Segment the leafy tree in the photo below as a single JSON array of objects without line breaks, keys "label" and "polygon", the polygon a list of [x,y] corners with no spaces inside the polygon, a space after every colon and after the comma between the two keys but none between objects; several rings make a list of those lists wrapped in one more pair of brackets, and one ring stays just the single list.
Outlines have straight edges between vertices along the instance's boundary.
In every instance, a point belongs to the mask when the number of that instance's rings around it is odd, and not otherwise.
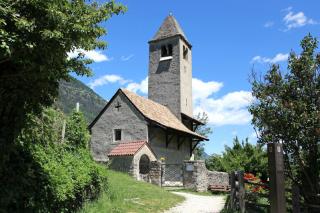
[{"label": "leafy tree", "polygon": [[2,174],[1,169],[4,165],[8,157],[7,155],[15,148],[10,146],[14,140],[26,123],[26,117],[28,113],[40,113],[43,106],[50,106],[58,94],[58,81],[62,79],[68,80],[70,71],[74,72],[78,75],[90,75],[92,70],[86,65],[93,61],[87,59],[80,53],[76,58],[69,58],[67,53],[76,49],[91,50],[97,48],[104,48],[106,43],[98,39],[107,32],[99,23],[108,19],[113,15],[121,13],[125,8],[121,5],[111,1],[103,4],[99,4],[94,1],[90,3],[84,0],[30,0],[26,1],[22,0],[2,0],[0,4],[0,113],[0,174]]},{"label": "leafy tree", "polygon": [[[211,133],[212,135],[212,129],[209,125],[208,127],[208,115],[204,112],[202,113],[198,113],[196,117],[196,119],[203,123],[205,125],[200,125],[196,130],[197,133],[205,137],[208,137]],[[205,158],[204,143],[205,142],[200,142],[197,146],[194,151],[194,155],[196,160],[203,159]]]},{"label": "leafy tree", "polygon": [[249,109],[253,117],[252,123],[260,133],[259,143],[264,144],[272,142],[281,142],[283,145],[285,157],[286,174],[292,181],[301,185],[302,192],[306,201],[313,204],[320,203],[320,197],[315,195],[320,194],[320,151],[319,153],[320,142],[320,54],[315,52],[317,48],[318,43],[317,39],[308,34],[301,42],[302,53],[298,54],[291,52],[288,62],[288,72],[281,72],[279,65],[272,65],[264,77],[260,79],[254,73],[252,83],[253,95],[256,99]]},{"label": "leafy tree", "polygon": [[230,172],[238,170],[242,170],[246,172],[249,172],[261,177],[261,178],[266,180],[268,167],[267,162],[267,154],[261,145],[257,144],[257,145],[250,144],[247,137],[243,142],[240,142],[237,136],[233,142],[233,146],[229,148],[226,144],[224,152],[220,155],[214,154],[206,160],[206,165],[209,170],[221,171],[226,172]]},{"label": "leafy tree", "polygon": [[[25,144],[40,143],[48,143],[53,140],[56,134],[46,134],[51,129],[40,128],[43,123],[35,128],[34,126],[42,115],[43,107],[51,106],[58,94],[59,80],[68,80],[70,71],[80,75],[91,75],[91,71],[88,66],[92,61],[87,59],[80,53],[76,58],[69,58],[67,53],[77,49],[91,50],[105,47],[106,43],[98,39],[107,33],[100,23],[109,19],[112,15],[122,13],[125,8],[120,4],[110,1],[99,5],[96,1],[73,0],[3,0],[0,3],[0,183],[7,188],[0,189],[1,201],[10,206],[23,206],[28,200],[22,197],[29,194],[28,190],[32,191],[32,186],[22,191],[15,191],[15,187],[23,186],[27,182],[22,176],[30,177],[33,171],[46,166],[46,159],[42,158],[43,165],[34,160],[33,151]],[[36,134],[26,134],[24,140],[20,139],[27,130]],[[59,178],[62,173],[58,172],[51,177]],[[52,161],[60,159],[51,153]],[[28,165],[32,165],[32,169],[28,171]],[[71,190],[68,198],[72,198]],[[15,209],[7,212],[17,212]],[[67,168],[73,166],[65,164]],[[41,152],[46,152],[44,147]],[[35,174],[46,174],[41,172]]]},{"label": "leafy tree", "polygon": [[88,143],[90,139],[90,135],[88,130],[87,123],[82,112],[73,111],[73,112],[69,117],[67,121],[66,128],[65,139],[70,146],[73,147],[77,148],[79,147],[84,148],[88,148]]}]

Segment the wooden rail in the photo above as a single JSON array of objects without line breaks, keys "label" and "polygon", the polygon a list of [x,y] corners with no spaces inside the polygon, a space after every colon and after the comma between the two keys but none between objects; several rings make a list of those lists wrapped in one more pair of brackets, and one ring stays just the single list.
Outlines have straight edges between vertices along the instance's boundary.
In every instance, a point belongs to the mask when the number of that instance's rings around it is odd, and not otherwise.
[{"label": "wooden rail", "polygon": [[[281,213],[286,212],[288,205],[286,204],[290,203],[290,208],[293,213],[300,213],[301,210],[316,209],[320,211],[320,205],[316,204],[310,204],[301,202],[300,189],[298,185],[294,185],[290,188],[285,188],[284,172],[285,168],[283,158],[283,152],[282,143],[273,142],[267,144],[269,178],[271,179],[268,184],[252,182],[244,179],[244,171],[231,172],[230,177],[230,203],[229,205],[232,210],[238,210],[242,213],[246,211],[246,203],[249,205],[262,207],[267,208],[269,212],[274,213]],[[268,193],[246,192],[244,187],[245,183],[250,185],[263,187],[264,189],[268,190]],[[268,198],[270,205],[262,204],[258,204],[251,200],[250,200],[251,195],[257,196],[259,197]],[[291,192],[291,199],[287,196],[285,192]]]},{"label": "wooden rail", "polygon": [[[234,172],[230,174],[230,181],[231,186],[230,191],[230,205],[232,209],[237,210],[241,212],[245,211],[251,208],[267,208],[269,212],[271,207],[270,204],[257,203],[250,199],[255,196],[257,197],[266,198],[270,201],[270,189],[268,183],[258,183],[247,180],[244,180],[243,177],[238,177],[244,172]],[[300,200],[301,197],[299,187],[300,186],[294,185],[290,188],[285,188],[285,191],[290,192],[291,197],[286,196],[284,205],[290,204],[290,211],[294,213],[299,213],[303,211],[309,207],[320,210],[320,205],[311,204],[305,203]],[[267,193],[243,191],[239,191],[239,189],[244,188],[244,184],[263,187],[267,192]],[[242,210],[243,206],[245,206],[245,210]],[[243,203],[241,206],[238,204]],[[244,181],[241,181],[242,178]],[[244,196],[241,195],[244,193]]]}]

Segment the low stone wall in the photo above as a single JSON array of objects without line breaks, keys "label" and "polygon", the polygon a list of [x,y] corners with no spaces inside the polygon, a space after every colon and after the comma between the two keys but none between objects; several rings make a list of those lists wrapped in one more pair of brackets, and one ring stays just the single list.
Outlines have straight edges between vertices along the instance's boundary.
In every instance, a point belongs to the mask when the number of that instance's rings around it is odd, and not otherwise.
[{"label": "low stone wall", "polygon": [[201,192],[206,191],[207,191],[208,185],[207,170],[205,166],[205,162],[200,160],[196,160],[198,161],[185,161],[184,164],[184,170],[183,174],[184,179],[183,183],[185,188],[193,189],[193,190]]},{"label": "low stone wall", "polygon": [[209,185],[229,185],[229,174],[224,172],[209,171],[206,169],[205,162],[201,160],[197,160],[195,161],[185,161],[184,163],[183,180],[183,184],[185,188],[194,189],[192,190],[203,192],[203,191],[207,191]]},{"label": "low stone wall", "polygon": [[[210,171],[206,170],[205,162],[201,160],[197,160],[193,161],[188,160],[184,161],[183,168],[183,186],[186,188],[201,192],[207,191],[209,185],[229,185],[229,174],[224,172]],[[162,185],[162,178],[163,166],[160,161],[150,161],[150,173],[143,175],[139,173],[139,177],[134,177],[141,180],[160,186]],[[125,171],[134,176],[132,165],[132,158],[125,157],[121,158],[114,159],[111,163],[110,167],[115,170],[120,171],[125,169]]]},{"label": "low stone wall", "polygon": [[151,183],[156,185],[161,186],[161,162],[159,161],[151,161],[150,164],[149,181]]},{"label": "low stone wall", "polygon": [[208,183],[208,185],[229,185],[229,174],[225,172],[209,171],[207,171]]}]

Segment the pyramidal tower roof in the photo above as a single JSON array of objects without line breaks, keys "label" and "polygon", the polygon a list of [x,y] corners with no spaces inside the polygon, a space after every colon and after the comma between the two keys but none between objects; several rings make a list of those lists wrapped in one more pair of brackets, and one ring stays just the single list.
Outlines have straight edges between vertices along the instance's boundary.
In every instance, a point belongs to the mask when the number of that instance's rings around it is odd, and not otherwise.
[{"label": "pyramidal tower roof", "polygon": [[151,42],[164,39],[167,38],[178,35],[182,37],[188,45],[192,46],[191,45],[188,41],[182,29],[177,21],[171,13],[170,15],[166,17],[161,26],[155,35],[150,41]]}]

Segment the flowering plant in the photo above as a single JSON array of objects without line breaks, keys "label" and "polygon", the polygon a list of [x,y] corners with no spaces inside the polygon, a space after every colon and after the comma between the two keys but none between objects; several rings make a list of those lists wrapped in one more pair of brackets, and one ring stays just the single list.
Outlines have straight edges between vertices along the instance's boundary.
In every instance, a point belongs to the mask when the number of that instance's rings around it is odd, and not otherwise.
[{"label": "flowering plant", "polygon": [[[263,193],[267,190],[264,189],[267,189],[267,186],[260,186],[248,184],[245,184],[245,187],[246,191],[252,192],[256,192]],[[249,173],[244,173],[244,180],[248,182],[261,184],[265,184],[266,183],[259,178],[255,176],[253,175],[255,174]]]}]

